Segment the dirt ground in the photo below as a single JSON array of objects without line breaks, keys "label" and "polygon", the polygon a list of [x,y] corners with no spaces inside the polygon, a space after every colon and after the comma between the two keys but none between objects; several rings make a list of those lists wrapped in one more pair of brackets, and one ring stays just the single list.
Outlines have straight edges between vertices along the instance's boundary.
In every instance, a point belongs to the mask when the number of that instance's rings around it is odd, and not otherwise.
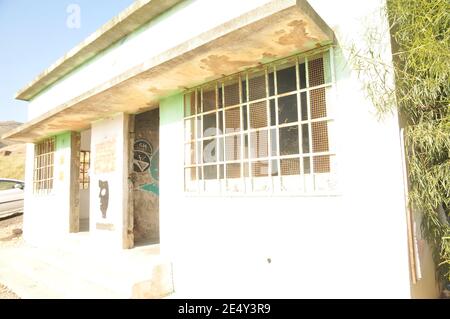
[{"label": "dirt ground", "polygon": [[[2,247],[8,247],[17,246],[21,245],[23,241],[22,236],[22,227],[23,215],[17,215],[9,217],[0,219],[0,252]],[[0,283],[0,299],[17,299],[20,297]]]},{"label": "dirt ground", "polygon": [[6,287],[0,284],[0,299],[20,299],[15,293],[11,291]]}]

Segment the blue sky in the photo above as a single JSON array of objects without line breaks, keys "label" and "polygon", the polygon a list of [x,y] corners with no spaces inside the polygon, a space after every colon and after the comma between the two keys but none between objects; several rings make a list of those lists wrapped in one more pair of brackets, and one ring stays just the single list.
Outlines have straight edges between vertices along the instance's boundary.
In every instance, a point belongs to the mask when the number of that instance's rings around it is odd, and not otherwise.
[{"label": "blue sky", "polygon": [[[22,88],[59,58],[109,20],[131,4],[134,0],[41,0],[37,1],[29,0],[0,0],[0,121],[13,120],[21,122],[26,122],[26,114],[27,102],[14,100],[15,93]],[[71,14],[66,11],[71,4],[77,4],[80,9],[80,28],[69,28],[66,23]]]}]

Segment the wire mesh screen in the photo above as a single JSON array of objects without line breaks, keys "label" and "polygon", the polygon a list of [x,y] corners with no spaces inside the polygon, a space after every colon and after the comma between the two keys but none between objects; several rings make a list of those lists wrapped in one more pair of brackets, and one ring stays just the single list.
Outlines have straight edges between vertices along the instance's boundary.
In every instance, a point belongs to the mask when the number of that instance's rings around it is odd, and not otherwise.
[{"label": "wire mesh screen", "polygon": [[268,155],[268,145],[269,147],[268,138],[268,131],[266,130],[262,130],[260,131],[251,132],[250,135],[250,150],[251,158],[260,158],[267,157]]},{"label": "wire mesh screen", "polygon": [[184,97],[184,115],[187,116],[194,115],[195,113],[195,92],[193,92],[186,94]]},{"label": "wire mesh screen", "polygon": [[211,111],[216,109],[216,94],[215,87],[209,87],[211,88],[206,88],[202,90],[203,98],[203,112],[206,112]]},{"label": "wire mesh screen", "polygon": [[201,94],[201,91],[200,90],[196,90],[196,110],[197,114],[202,112]]},{"label": "wire mesh screen", "polygon": [[317,156],[313,158],[313,161],[314,173],[326,173],[330,172],[330,156],[328,155],[324,156]]},{"label": "wire mesh screen", "polygon": [[312,136],[313,152],[325,152],[329,150],[328,135],[328,129],[327,122],[323,121],[324,122],[314,122],[311,124],[312,128]]},{"label": "wire mesh screen", "polygon": [[259,128],[266,127],[267,125],[267,105],[266,107],[267,102],[265,101],[261,101],[263,102],[259,102],[251,104],[250,105],[250,124],[251,128]]},{"label": "wire mesh screen", "polygon": [[224,93],[225,107],[239,104],[240,103],[239,84],[238,82],[234,83],[230,83],[225,85],[224,88]]},{"label": "wire mesh screen", "polygon": [[251,169],[253,178],[254,177],[261,177],[268,176],[269,174],[269,165],[268,161],[256,161],[251,163]]},{"label": "wire mesh screen", "polygon": [[227,178],[240,178],[241,176],[241,164],[239,163],[232,163],[226,165],[226,169],[227,173],[226,172]]},{"label": "wire mesh screen", "polygon": [[321,57],[308,62],[309,63],[308,71],[309,79],[309,86],[311,87],[321,85],[325,83],[324,79],[324,75],[323,58]]},{"label": "wire mesh screen", "polygon": [[240,124],[240,108],[238,107],[237,107],[225,110],[225,133],[229,133],[231,132],[240,130],[241,125]]},{"label": "wire mesh screen", "polygon": [[281,175],[285,176],[288,175],[299,175],[300,173],[300,162],[299,158],[290,158],[286,159],[281,159],[280,162]]},{"label": "wire mesh screen", "polygon": [[239,135],[232,135],[230,136],[225,136],[225,159],[226,161],[230,161],[239,160],[241,156],[241,136]]},{"label": "wire mesh screen", "polygon": [[203,115],[203,128],[202,126],[203,133],[203,137],[210,137],[216,135],[217,131],[217,117],[215,112]]},{"label": "wire mesh screen", "polygon": [[264,98],[266,97],[266,78],[264,74],[254,76],[248,80],[249,94],[249,100],[252,101]]},{"label": "wire mesh screen", "polygon": [[312,119],[320,118],[325,117],[327,116],[326,105],[326,103],[325,88],[321,88],[317,89],[311,90],[310,94],[311,108],[311,115]]}]

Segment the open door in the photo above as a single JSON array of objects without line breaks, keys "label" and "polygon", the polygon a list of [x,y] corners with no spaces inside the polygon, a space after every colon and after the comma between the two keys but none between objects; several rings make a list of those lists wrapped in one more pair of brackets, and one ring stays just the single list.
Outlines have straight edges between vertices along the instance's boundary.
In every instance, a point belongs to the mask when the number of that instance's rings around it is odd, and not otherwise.
[{"label": "open door", "polygon": [[89,227],[90,221],[89,220],[90,213],[89,209],[90,205],[90,177],[89,177],[91,158],[90,159],[91,149],[91,131],[90,129],[82,131],[80,135],[80,171],[79,176],[80,198],[80,205],[79,222],[80,228],[78,229],[82,232],[89,231]]},{"label": "open door", "polygon": [[135,116],[135,136],[133,148],[133,161],[134,189],[133,193],[134,203],[134,217],[133,224],[134,242],[136,246],[142,245],[159,243],[159,109],[155,109]]}]

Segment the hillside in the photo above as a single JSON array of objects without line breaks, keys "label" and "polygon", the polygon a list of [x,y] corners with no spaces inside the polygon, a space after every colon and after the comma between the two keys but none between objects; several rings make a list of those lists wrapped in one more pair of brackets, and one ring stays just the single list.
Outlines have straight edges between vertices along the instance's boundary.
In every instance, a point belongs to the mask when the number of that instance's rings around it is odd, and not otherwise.
[{"label": "hillside", "polygon": [[[22,123],[17,122],[13,121],[0,121],[0,136],[9,131],[21,125]],[[1,148],[8,145],[16,144],[16,142],[6,141],[0,138],[0,148]]]},{"label": "hillside", "polygon": [[[25,157],[25,153],[26,149],[25,144],[18,143],[10,141],[6,141],[0,138],[0,178],[14,178],[22,180],[24,179]],[[22,124],[14,121],[0,121],[0,136],[6,132],[13,129]]]}]

